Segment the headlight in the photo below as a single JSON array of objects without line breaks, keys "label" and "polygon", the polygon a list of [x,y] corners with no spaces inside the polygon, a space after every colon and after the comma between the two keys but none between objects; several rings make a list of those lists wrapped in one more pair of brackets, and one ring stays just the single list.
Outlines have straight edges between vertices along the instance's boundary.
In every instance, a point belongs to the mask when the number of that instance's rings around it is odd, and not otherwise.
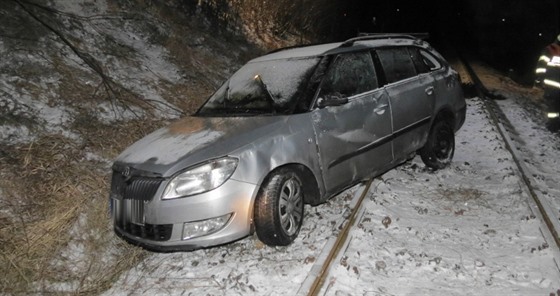
[{"label": "headlight", "polygon": [[214,189],[220,186],[229,179],[237,167],[238,161],[236,158],[226,157],[207,162],[192,168],[174,177],[169,183],[164,191],[162,199],[172,199],[206,192]]}]

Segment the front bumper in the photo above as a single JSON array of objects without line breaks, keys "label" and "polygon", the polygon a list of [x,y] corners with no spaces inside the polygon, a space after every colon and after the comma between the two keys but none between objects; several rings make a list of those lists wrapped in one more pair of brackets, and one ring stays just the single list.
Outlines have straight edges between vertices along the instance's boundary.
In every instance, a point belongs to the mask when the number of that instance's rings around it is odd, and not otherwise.
[{"label": "front bumper", "polygon": [[[251,233],[253,200],[257,189],[256,185],[237,181],[230,179],[220,187],[208,192],[188,197],[169,200],[160,200],[162,185],[153,199],[148,201],[136,200],[127,200],[111,197],[111,206],[115,233],[130,243],[144,247],[151,250],[160,251],[169,251],[192,250],[219,245],[237,240],[246,236]],[[189,239],[183,239],[183,228],[185,223],[205,220],[231,214],[230,218],[224,226],[213,233]]]}]

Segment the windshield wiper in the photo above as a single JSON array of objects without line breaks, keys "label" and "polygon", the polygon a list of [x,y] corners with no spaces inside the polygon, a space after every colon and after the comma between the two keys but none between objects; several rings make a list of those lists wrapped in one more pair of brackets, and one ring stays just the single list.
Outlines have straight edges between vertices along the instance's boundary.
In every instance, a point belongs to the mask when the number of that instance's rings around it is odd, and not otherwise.
[{"label": "windshield wiper", "polygon": [[275,102],[274,98],[270,92],[266,84],[263,80],[259,74],[258,74],[254,76],[254,80],[258,82],[265,91],[268,97],[268,99],[271,104],[272,109],[273,113],[276,113]]}]

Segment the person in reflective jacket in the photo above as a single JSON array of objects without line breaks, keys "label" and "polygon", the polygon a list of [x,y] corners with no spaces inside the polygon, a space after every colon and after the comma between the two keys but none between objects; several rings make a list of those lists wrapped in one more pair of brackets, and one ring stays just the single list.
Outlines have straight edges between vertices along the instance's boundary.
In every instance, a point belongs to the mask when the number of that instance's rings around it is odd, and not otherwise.
[{"label": "person in reflective jacket", "polygon": [[550,130],[556,131],[560,129],[560,34],[555,41],[544,49],[537,63],[536,73],[537,83],[544,88],[544,99],[546,107],[546,115],[548,119],[547,126]]}]

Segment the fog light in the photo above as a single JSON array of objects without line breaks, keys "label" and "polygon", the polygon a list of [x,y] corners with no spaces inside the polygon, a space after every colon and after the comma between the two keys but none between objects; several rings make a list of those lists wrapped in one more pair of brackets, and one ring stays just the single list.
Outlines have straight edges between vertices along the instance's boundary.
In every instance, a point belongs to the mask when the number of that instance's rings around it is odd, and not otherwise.
[{"label": "fog light", "polygon": [[184,223],[182,239],[185,240],[194,238],[210,234],[218,231],[224,227],[232,216],[232,214],[228,214],[222,216],[205,220],[200,221],[190,222]]},{"label": "fog light", "polygon": [[548,112],[547,115],[548,118],[551,119],[560,117],[560,113]]}]

